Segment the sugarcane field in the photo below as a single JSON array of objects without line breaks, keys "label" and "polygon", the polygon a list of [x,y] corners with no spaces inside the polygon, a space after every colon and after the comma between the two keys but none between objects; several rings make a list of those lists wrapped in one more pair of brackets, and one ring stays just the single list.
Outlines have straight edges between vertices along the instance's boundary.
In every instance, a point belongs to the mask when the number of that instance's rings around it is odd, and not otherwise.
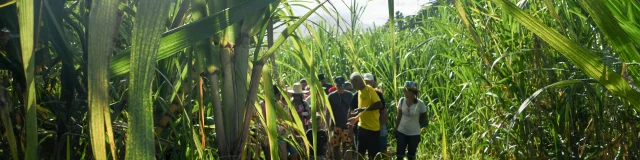
[{"label": "sugarcane field", "polygon": [[0,0],[0,159],[5,160],[281,160],[401,160],[568,159],[629,160],[640,159],[640,89],[636,81],[640,81],[640,0]]}]

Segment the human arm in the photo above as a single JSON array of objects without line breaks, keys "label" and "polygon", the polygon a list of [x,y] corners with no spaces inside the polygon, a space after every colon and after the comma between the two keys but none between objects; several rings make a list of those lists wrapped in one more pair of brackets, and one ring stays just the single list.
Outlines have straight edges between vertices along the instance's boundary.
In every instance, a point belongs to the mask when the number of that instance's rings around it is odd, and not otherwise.
[{"label": "human arm", "polygon": [[361,90],[359,94],[363,94],[359,96],[365,96],[365,99],[369,100],[366,102],[370,102],[370,105],[366,107],[360,106],[358,106],[362,108],[355,109],[356,113],[357,114],[361,112],[366,111],[378,110],[384,108],[384,103],[381,99],[381,95],[372,88],[370,87],[364,88],[366,89]]},{"label": "human arm", "polygon": [[401,101],[402,103],[402,99],[401,99],[397,106],[397,112],[396,119],[395,123],[394,132],[397,132],[399,125],[401,121],[402,116],[402,112],[401,108],[402,106]]},{"label": "human arm", "polygon": [[355,112],[355,114],[359,114],[360,112],[367,111],[383,109],[383,103],[380,101],[378,101],[374,103],[368,107],[364,108],[358,108],[354,110]]},{"label": "human arm", "polygon": [[383,108],[383,109],[378,110],[380,111],[380,119],[379,121],[381,125],[387,124],[388,120],[388,116],[389,118],[387,108]]},{"label": "human arm", "polygon": [[418,104],[420,105],[420,113],[421,113],[419,117],[419,122],[421,126],[426,123],[427,123],[428,120],[427,117],[428,114],[426,106],[422,101]]},{"label": "human arm", "polygon": [[427,113],[425,112],[420,114],[420,119],[419,120],[420,124],[422,124],[426,123],[427,119],[426,116],[427,118]]}]

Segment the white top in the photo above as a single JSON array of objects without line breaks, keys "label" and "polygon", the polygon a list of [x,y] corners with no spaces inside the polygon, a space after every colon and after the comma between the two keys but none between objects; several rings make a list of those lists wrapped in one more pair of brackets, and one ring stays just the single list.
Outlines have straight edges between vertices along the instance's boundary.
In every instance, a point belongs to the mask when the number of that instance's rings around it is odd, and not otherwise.
[{"label": "white top", "polygon": [[420,113],[426,113],[427,110],[425,105],[424,102],[418,99],[418,102],[410,106],[407,106],[406,101],[404,97],[399,100],[402,101],[400,105],[402,114],[401,120],[398,127],[398,131],[404,134],[409,136],[420,135],[421,131],[420,123],[419,119],[420,117]]}]

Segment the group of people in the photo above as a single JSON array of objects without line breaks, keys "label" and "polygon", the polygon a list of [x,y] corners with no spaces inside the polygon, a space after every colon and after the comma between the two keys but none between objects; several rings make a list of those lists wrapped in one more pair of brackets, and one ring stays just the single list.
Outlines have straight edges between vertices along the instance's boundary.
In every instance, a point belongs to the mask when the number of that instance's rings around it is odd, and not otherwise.
[{"label": "group of people", "polygon": [[[387,153],[388,130],[387,129],[388,113],[382,90],[376,87],[376,77],[369,73],[362,75],[356,72],[350,75],[349,80],[341,76],[333,77],[334,85],[327,83],[324,74],[317,75],[327,96],[329,103],[326,108],[333,111],[333,121],[329,120],[329,114],[323,111],[327,121],[319,121],[320,128],[317,135],[316,151],[319,159],[360,159],[364,157],[371,159],[380,159],[379,153]],[[427,111],[425,103],[418,98],[418,85],[412,81],[407,81],[401,88],[404,92],[404,96],[397,101],[397,114],[393,131],[397,141],[396,157],[401,160],[406,156],[409,160],[416,159],[416,153],[420,138],[421,129],[427,125]],[[293,84],[287,91],[291,97],[294,109],[302,122],[309,142],[313,143],[310,115],[311,109],[309,104],[311,104],[309,88],[304,78],[298,82]],[[281,159],[298,159],[299,157],[293,145],[284,140],[280,140],[280,151]],[[281,104],[287,104],[275,85],[276,96]],[[303,142],[295,133],[287,137],[291,141]],[[284,127],[279,126],[278,130],[282,137],[286,137]],[[324,124],[328,124],[329,136]],[[324,156],[329,151],[330,155]]]}]

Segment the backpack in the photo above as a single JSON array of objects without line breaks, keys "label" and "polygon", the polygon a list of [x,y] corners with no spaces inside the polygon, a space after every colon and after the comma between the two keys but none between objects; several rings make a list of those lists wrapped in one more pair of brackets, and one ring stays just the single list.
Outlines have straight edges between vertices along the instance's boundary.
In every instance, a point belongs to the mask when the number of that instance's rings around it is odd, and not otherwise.
[{"label": "backpack", "polygon": [[[429,117],[429,113],[426,114],[428,115],[424,118],[427,118],[427,120],[423,123],[420,124],[420,127],[423,128],[428,126],[429,122],[428,117]],[[404,99],[405,99],[404,97],[400,99],[400,105],[398,106],[402,107],[404,103]],[[428,109],[427,111],[428,112]]]}]

